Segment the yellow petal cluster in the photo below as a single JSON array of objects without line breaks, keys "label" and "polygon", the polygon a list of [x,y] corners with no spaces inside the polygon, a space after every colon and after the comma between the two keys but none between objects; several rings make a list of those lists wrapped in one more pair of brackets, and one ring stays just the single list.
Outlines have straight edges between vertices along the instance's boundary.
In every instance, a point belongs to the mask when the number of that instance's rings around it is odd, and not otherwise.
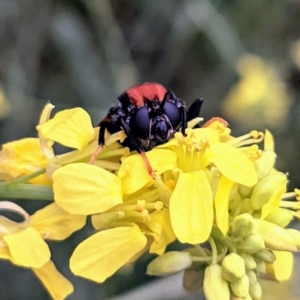
[{"label": "yellow petal cluster", "polygon": [[[52,203],[34,214],[30,216],[26,217],[25,221],[18,223],[11,220],[3,216],[0,217],[0,258],[9,260],[14,264],[22,267],[31,268],[44,285],[54,299],[63,299],[73,291],[73,286],[55,267],[51,259],[51,253],[45,239],[61,240],[67,238],[75,231],[81,228],[85,225],[85,217],[78,215],[71,215],[61,209],[56,203]],[[1,202],[1,209],[8,209],[15,208],[16,213],[23,212],[23,210],[8,202]]]}]

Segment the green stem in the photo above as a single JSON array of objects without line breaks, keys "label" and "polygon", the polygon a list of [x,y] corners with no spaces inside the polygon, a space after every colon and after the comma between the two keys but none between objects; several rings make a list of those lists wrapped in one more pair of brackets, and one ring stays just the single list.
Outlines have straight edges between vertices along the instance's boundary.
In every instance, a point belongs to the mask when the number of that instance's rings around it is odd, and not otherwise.
[{"label": "green stem", "polygon": [[194,246],[202,256],[206,256],[207,258],[208,255],[203,248],[199,245],[196,245]]},{"label": "green stem", "polygon": [[[214,257],[212,256],[199,257],[197,256],[192,256],[193,263],[194,262],[212,262]],[[222,252],[221,254],[220,252],[220,254],[216,256],[216,263],[224,258],[228,250],[228,249],[229,248],[225,247]]]},{"label": "green stem", "polygon": [[6,182],[7,185],[12,185],[26,182],[33,178],[34,178],[45,173],[47,169],[43,168],[35,172],[28,175],[16,178]]},{"label": "green stem", "polygon": [[18,184],[7,184],[7,182],[0,182],[0,199],[12,199],[35,200],[39,200],[54,201],[54,196],[53,192],[52,187],[48,186],[45,186],[29,184],[20,183]]},{"label": "green stem", "polygon": [[217,249],[214,239],[210,236],[208,240],[208,241],[210,244],[212,252],[212,264],[216,264],[217,262]]}]

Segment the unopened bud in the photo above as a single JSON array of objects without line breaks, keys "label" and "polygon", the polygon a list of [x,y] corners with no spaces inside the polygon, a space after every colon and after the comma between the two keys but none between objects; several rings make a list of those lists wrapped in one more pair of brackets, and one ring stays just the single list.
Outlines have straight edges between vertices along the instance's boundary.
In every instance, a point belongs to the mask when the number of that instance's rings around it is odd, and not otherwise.
[{"label": "unopened bud", "polygon": [[249,213],[246,213],[239,215],[234,219],[232,227],[233,234],[236,236],[243,237],[247,237],[252,232],[253,228],[253,217]]},{"label": "unopened bud", "polygon": [[246,271],[245,267],[245,263],[242,257],[235,253],[230,253],[229,255],[225,256],[225,257],[222,262],[222,274],[225,279],[230,282],[232,282],[243,277],[244,276]]},{"label": "unopened bud", "polygon": [[251,207],[255,210],[259,210],[261,209],[263,205],[267,203],[271,197],[274,191],[275,187],[279,186],[284,183],[286,182],[286,175],[280,172],[272,172],[272,173],[265,177],[260,181],[256,184],[251,195],[250,199],[249,199]]},{"label": "unopened bud", "polygon": [[250,197],[251,194],[253,189],[253,185],[252,187],[250,187],[243,185],[239,184],[238,187],[238,193],[239,193],[241,197],[246,198]]},{"label": "unopened bud", "polygon": [[265,150],[266,151],[263,151],[261,157],[254,161],[254,164],[257,175],[259,181],[268,175],[269,175],[274,166],[276,159],[276,153],[270,150]]},{"label": "unopened bud", "polygon": [[259,283],[256,280],[256,283],[254,285],[250,286],[249,292],[251,297],[252,297],[253,300],[260,300],[262,296],[262,289]]},{"label": "unopened bud", "polygon": [[171,251],[159,256],[152,261],[147,267],[147,274],[149,275],[160,276],[164,276],[176,274],[184,270],[192,265],[192,257],[189,252]]},{"label": "unopened bud", "polygon": [[249,279],[247,275],[245,274],[243,277],[235,281],[230,283],[230,286],[232,294],[236,296],[241,298],[245,298],[249,293]]},{"label": "unopened bud", "polygon": [[244,240],[241,246],[242,246],[243,251],[247,252],[245,253],[253,254],[265,249],[265,244],[263,239],[260,235],[256,234],[251,234]]},{"label": "unopened bud", "polygon": [[256,271],[257,274],[265,274],[267,273],[266,264],[264,261],[257,259],[256,262],[257,266]]},{"label": "unopened bud", "polygon": [[254,285],[255,285],[256,281],[257,283],[257,278],[256,273],[252,270],[250,271],[249,272],[248,270],[247,275],[249,279],[249,283],[250,287]]},{"label": "unopened bud", "polygon": [[279,209],[269,214],[265,219],[266,220],[279,226],[283,228],[287,226],[292,220],[293,219],[293,215],[291,211],[286,209],[279,208]]},{"label": "unopened bud", "polygon": [[279,226],[265,220],[259,219],[254,219],[254,231],[262,237],[265,243],[266,247],[272,249],[272,250],[287,251],[293,252],[297,251],[297,247],[296,243],[289,233],[286,230]]},{"label": "unopened bud", "polygon": [[227,282],[222,275],[222,268],[220,265],[216,264],[212,264],[205,269],[204,275],[203,290],[205,295],[205,299],[208,300],[217,300],[221,299],[228,300],[230,299],[230,292],[229,287]]},{"label": "unopened bud", "polygon": [[200,288],[203,284],[204,274],[204,270],[202,269],[198,270],[190,269],[184,271],[183,281],[183,285],[186,290],[190,292],[194,291]]},{"label": "unopened bud", "polygon": [[245,267],[247,271],[250,270],[252,270],[256,268],[256,263],[252,255],[246,253],[242,253],[241,256],[244,260],[245,264]]},{"label": "unopened bud", "polygon": [[276,259],[275,255],[274,254],[271,250],[267,249],[264,249],[260,251],[256,253],[255,253],[254,257],[258,259],[268,263],[273,263]]}]

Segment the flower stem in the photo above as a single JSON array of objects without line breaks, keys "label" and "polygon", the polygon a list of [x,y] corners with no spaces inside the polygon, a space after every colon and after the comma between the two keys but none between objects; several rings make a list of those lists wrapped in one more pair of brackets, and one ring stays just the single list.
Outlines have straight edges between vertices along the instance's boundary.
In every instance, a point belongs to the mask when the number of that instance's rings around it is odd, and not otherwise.
[{"label": "flower stem", "polygon": [[210,244],[212,251],[212,264],[216,264],[217,262],[217,249],[214,239],[210,236],[208,240],[208,241]]},{"label": "flower stem", "polygon": [[45,173],[47,169],[43,168],[33,173],[20,177],[16,178],[6,182],[7,185],[17,184],[27,182],[27,181],[36,177],[40,175]]},{"label": "flower stem", "polygon": [[0,182],[0,199],[12,199],[35,200],[39,200],[54,201],[54,196],[53,192],[52,187],[48,186],[45,186],[29,184],[20,183],[16,184],[7,184],[7,182]]}]

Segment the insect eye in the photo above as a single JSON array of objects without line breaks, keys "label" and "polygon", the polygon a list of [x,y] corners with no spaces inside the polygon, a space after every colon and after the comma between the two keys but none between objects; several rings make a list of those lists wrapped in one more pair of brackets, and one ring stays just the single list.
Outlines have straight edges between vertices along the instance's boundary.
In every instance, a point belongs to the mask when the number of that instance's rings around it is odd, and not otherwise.
[{"label": "insect eye", "polygon": [[135,113],[132,116],[130,122],[130,127],[133,134],[133,135],[137,137],[137,138],[146,139],[149,137],[149,125],[150,121],[149,117],[148,110],[146,107],[142,107],[138,109],[137,109]]},{"label": "insect eye", "polygon": [[178,108],[175,104],[168,102],[166,102],[163,108],[166,115],[169,119],[172,125],[173,129],[175,129],[176,130],[179,126],[181,122],[181,118],[179,109]]}]

